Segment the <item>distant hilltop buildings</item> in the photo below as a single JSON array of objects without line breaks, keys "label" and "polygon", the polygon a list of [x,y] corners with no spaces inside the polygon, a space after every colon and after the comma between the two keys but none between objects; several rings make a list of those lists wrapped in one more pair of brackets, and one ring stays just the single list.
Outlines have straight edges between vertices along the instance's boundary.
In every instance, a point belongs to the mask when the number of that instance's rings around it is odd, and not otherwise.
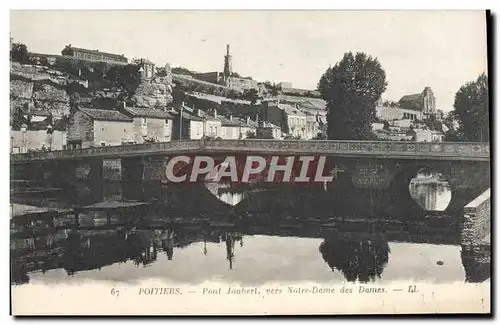
[{"label": "distant hilltop buildings", "polygon": [[430,87],[425,87],[421,93],[405,95],[396,103],[392,102],[384,102],[381,97],[377,104],[376,111],[377,109],[377,117],[381,119],[389,121],[406,119],[413,120],[422,120],[432,115],[433,116],[439,115],[440,112],[436,109],[436,99],[432,90]]},{"label": "distant hilltop buildings", "polygon": [[128,63],[128,59],[122,54],[121,55],[108,53],[104,52],[100,52],[99,50],[92,50],[74,47],[70,44],[65,46],[65,48],[60,53],[64,56],[71,56],[77,58],[88,59],[102,61],[106,61],[124,63]]},{"label": "distant hilltop buildings", "polygon": [[236,91],[241,92],[247,91],[253,89],[259,91],[259,87],[258,82],[250,78],[242,78],[233,72],[232,65],[232,57],[230,53],[230,46],[228,43],[226,46],[226,53],[224,57],[224,61],[223,72],[212,72],[200,73],[196,75],[196,78],[200,80],[212,83],[220,84],[224,86],[232,89]]}]

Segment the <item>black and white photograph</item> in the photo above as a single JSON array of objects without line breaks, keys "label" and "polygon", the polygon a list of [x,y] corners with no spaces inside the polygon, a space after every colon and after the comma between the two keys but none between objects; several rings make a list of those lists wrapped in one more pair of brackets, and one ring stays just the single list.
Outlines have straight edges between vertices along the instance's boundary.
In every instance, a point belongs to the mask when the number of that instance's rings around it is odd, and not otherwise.
[{"label": "black and white photograph", "polygon": [[334,315],[491,313],[491,236],[490,65],[488,58],[489,11],[485,10],[195,10],[44,10],[11,10],[9,27],[10,191],[10,279],[12,315]]}]

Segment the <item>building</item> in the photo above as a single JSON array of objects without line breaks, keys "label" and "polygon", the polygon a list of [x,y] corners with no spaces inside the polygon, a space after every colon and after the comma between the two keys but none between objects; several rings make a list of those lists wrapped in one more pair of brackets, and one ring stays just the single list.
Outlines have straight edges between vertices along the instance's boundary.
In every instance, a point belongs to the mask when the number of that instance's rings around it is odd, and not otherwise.
[{"label": "building", "polygon": [[171,112],[170,113],[173,117],[173,129],[172,138],[173,140],[186,139],[202,139],[204,135],[203,131],[204,127],[204,122],[202,118],[196,114],[194,110],[183,104],[178,107],[177,111]]},{"label": "building", "polygon": [[430,87],[425,87],[421,93],[416,94],[406,95],[401,98],[398,103],[401,108],[415,111],[419,111],[423,114],[427,116],[436,114],[436,100],[432,90]]},{"label": "building", "polygon": [[196,74],[196,78],[203,81],[222,85],[233,90],[241,93],[248,90],[253,89],[257,90],[259,92],[260,90],[258,82],[249,78],[242,78],[238,76],[233,72],[232,65],[232,57],[230,53],[230,46],[228,43],[226,46],[226,53],[224,57],[224,64],[222,73],[218,72],[212,72],[200,73]]},{"label": "building", "polygon": [[297,138],[305,139],[306,133],[306,115],[297,108],[288,104],[283,104],[278,101],[265,101],[261,107],[261,114],[263,121],[269,122],[279,126],[284,134]]},{"label": "building", "polygon": [[432,131],[428,130],[420,129],[410,129],[406,134],[407,136],[411,136],[411,140],[413,141],[420,142],[433,142],[432,139]]},{"label": "building", "polygon": [[122,54],[121,55],[108,53],[104,52],[100,52],[99,50],[92,50],[74,47],[70,44],[65,46],[65,48],[60,52],[64,56],[68,56],[80,59],[94,60],[106,62],[111,62],[128,63],[128,59]]},{"label": "building", "polygon": [[156,71],[155,64],[149,60],[142,58],[144,59],[140,59],[138,63],[139,67],[139,72],[142,80],[143,79],[151,79],[155,77],[156,73]]},{"label": "building", "polygon": [[281,128],[278,126],[268,122],[263,122],[258,124],[258,126],[256,130],[256,134],[258,138],[276,139],[280,140],[282,139],[282,135]]},{"label": "building", "polygon": [[121,108],[121,112],[133,119],[133,139],[135,143],[154,142],[167,142],[172,140],[173,119],[171,115],[166,111],[158,109],[127,107],[124,102]]},{"label": "building", "polygon": [[376,116],[380,119],[390,121],[406,119],[414,121],[415,120],[422,120],[423,116],[422,112],[420,111],[405,109],[399,107],[377,106],[376,109]]},{"label": "building", "polygon": [[114,146],[132,142],[134,137],[134,126],[132,118],[118,111],[112,110],[93,109],[83,108],[77,108],[70,116],[68,121],[67,142],[68,148],[85,148],[99,146]]},{"label": "building", "polygon": [[317,115],[309,115],[307,116],[306,117],[306,127],[304,139],[312,139],[318,135],[318,133],[321,133],[320,126],[319,116]]},{"label": "building", "polygon": [[218,114],[216,109],[212,109],[212,114],[209,114],[197,108],[196,113],[203,121],[203,137],[221,138],[222,132],[222,121],[218,118]]},{"label": "building", "polygon": [[247,138],[249,133],[256,134],[257,126],[257,122],[252,121],[249,116],[245,119],[234,117],[231,115],[227,118],[220,115],[222,129],[221,136],[222,139],[243,139]]},{"label": "building", "polygon": [[394,120],[392,123],[393,126],[396,126],[402,128],[409,128],[412,126],[416,126],[415,122],[413,120],[409,119],[403,119],[399,120]]}]

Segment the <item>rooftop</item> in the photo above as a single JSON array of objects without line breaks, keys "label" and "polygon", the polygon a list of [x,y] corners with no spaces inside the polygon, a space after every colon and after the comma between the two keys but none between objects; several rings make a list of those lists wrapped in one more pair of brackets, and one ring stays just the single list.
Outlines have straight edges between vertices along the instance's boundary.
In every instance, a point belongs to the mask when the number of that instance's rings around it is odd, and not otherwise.
[{"label": "rooftop", "polygon": [[98,53],[106,55],[115,56],[124,58],[126,57],[122,54],[116,54],[112,53],[104,52],[97,50],[93,50],[81,48],[71,46],[71,44],[65,47],[65,49],[71,49],[84,52],[93,53]]},{"label": "rooftop", "polygon": [[417,101],[421,99],[422,97],[423,96],[419,93],[417,94],[413,94],[405,95],[399,100],[402,101]]},{"label": "rooftop", "polygon": [[291,105],[279,103],[278,105],[278,109],[279,108],[285,112],[290,115],[305,116],[305,114],[295,107]]},{"label": "rooftop", "polygon": [[129,117],[118,111],[112,110],[96,109],[84,108],[80,108],[80,112],[81,111],[86,114],[92,118],[96,120],[108,121],[131,122],[133,121],[133,119]]},{"label": "rooftop", "polygon": [[167,119],[171,118],[171,116],[168,112],[158,109],[143,108],[133,107],[125,107],[124,110],[132,116],[135,117],[154,118],[163,119]]}]

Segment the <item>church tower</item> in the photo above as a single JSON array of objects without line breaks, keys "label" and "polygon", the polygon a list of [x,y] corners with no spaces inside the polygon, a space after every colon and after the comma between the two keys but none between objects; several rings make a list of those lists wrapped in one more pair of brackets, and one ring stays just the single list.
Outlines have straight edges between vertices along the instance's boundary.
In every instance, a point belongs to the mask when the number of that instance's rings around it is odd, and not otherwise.
[{"label": "church tower", "polygon": [[224,58],[224,69],[223,73],[224,81],[225,81],[231,76],[232,72],[232,58],[230,54],[230,46],[231,45],[227,44],[226,49],[226,54]]}]

